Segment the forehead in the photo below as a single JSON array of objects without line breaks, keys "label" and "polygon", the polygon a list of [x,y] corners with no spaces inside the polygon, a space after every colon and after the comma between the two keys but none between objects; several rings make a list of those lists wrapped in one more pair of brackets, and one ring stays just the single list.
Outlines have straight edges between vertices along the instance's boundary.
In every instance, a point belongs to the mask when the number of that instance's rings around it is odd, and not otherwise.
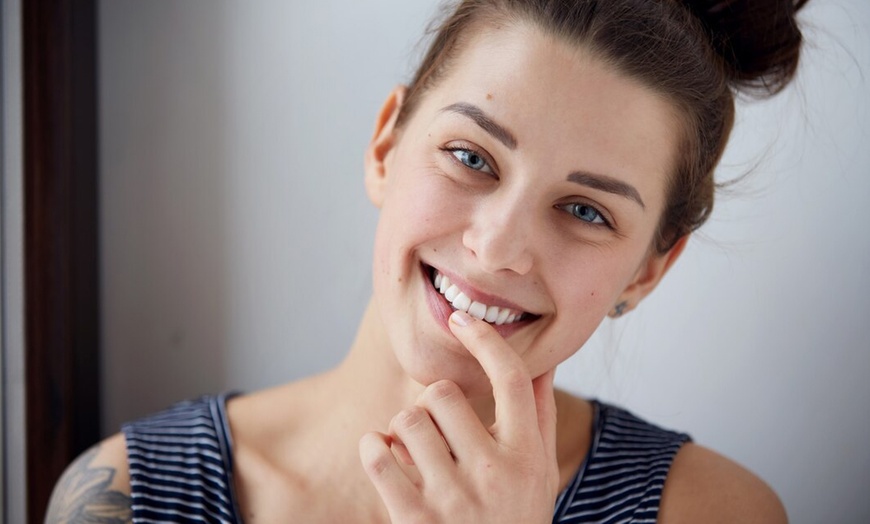
[{"label": "forehead", "polygon": [[530,25],[521,24],[482,28],[468,40],[450,66],[446,74],[427,96],[423,104],[434,118],[439,117],[439,109],[458,102],[474,104],[512,131],[517,139],[517,151],[550,163],[546,168],[560,171],[585,170],[604,173],[631,181],[652,201],[662,201],[667,180],[674,168],[681,129],[675,108],[661,95],[622,74],[584,47],[569,44]]}]

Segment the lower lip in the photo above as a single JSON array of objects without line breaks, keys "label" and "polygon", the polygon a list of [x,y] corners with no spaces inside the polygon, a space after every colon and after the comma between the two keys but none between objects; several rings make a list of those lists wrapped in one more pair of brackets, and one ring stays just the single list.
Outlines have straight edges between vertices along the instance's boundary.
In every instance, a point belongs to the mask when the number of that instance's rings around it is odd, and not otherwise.
[{"label": "lower lip", "polygon": [[[429,276],[429,271],[426,267],[420,266],[424,279],[426,298],[429,308],[437,322],[445,331],[450,332],[448,321],[449,317],[455,309],[452,306],[441,293],[436,290]],[[530,320],[521,320],[508,324],[497,325],[495,324],[489,324],[504,338],[508,337],[532,321]]]}]

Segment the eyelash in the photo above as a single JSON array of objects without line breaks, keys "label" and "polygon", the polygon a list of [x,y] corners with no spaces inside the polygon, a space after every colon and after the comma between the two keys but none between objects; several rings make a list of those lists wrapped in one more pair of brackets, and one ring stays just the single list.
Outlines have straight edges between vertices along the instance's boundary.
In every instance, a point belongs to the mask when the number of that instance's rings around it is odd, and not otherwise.
[{"label": "eyelash", "polygon": [[[458,163],[463,167],[498,179],[499,178],[493,167],[493,162],[489,159],[487,155],[468,145],[461,146],[452,146],[440,148],[451,156],[451,160]],[[573,216],[576,220],[595,227],[605,227],[608,229],[613,229],[613,225],[597,207],[587,203],[574,202],[566,204],[560,204],[555,207]],[[483,161],[486,167],[489,167],[490,172],[483,171],[482,169],[476,169],[468,165],[456,156],[456,152],[463,152],[475,155]],[[577,207],[586,207],[591,209],[596,214],[596,218],[601,218],[601,223],[586,221],[575,215],[573,209]]]},{"label": "eyelash", "polygon": [[[493,163],[486,154],[474,148],[467,145],[463,145],[461,146],[452,146],[440,148],[450,155],[452,161],[459,163],[464,168],[490,176],[497,179],[499,178]],[[489,168],[489,172],[485,171],[482,169],[476,169],[470,166],[457,157],[456,153],[463,152],[479,157],[484,162],[485,166]]]},{"label": "eyelash", "polygon": [[[594,227],[605,227],[609,229],[613,229],[613,226],[603,212],[593,205],[587,203],[575,202],[557,205],[556,208],[564,211],[570,214],[577,220]],[[580,207],[585,207],[591,209],[602,222],[594,222],[586,221],[574,214],[573,208],[577,208]]]}]

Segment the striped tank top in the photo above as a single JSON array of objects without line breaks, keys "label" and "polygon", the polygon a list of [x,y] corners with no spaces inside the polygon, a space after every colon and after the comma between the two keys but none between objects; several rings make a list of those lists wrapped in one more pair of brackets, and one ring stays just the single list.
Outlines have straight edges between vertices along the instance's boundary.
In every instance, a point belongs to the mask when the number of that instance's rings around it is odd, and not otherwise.
[{"label": "striped tank top", "polygon": [[[227,394],[179,403],[160,413],[123,425],[126,442],[131,483],[131,500],[134,523],[169,522],[242,523],[233,488],[233,468],[232,443],[225,409]],[[650,424],[619,408],[593,400],[594,413],[593,438],[587,457],[567,487],[556,500],[553,524],[600,523],[655,523],[665,479],[674,457],[682,444],[690,440],[689,435],[669,431]]]}]

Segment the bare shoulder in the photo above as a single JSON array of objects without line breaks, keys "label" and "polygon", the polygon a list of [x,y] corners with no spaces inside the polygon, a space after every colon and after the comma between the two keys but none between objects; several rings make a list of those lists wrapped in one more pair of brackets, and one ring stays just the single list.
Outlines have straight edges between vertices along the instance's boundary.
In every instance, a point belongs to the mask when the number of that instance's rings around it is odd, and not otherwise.
[{"label": "bare shoulder", "polygon": [[699,445],[686,443],[676,455],[664,487],[658,521],[666,524],[704,522],[709,523],[787,523],[785,509],[775,492],[761,479],[735,462]]},{"label": "bare shoulder", "polygon": [[116,434],[84,452],[68,466],[56,484],[52,494],[45,520],[46,524],[81,522],[96,523],[124,523],[132,521],[129,474],[126,457],[126,448],[123,434]]}]

